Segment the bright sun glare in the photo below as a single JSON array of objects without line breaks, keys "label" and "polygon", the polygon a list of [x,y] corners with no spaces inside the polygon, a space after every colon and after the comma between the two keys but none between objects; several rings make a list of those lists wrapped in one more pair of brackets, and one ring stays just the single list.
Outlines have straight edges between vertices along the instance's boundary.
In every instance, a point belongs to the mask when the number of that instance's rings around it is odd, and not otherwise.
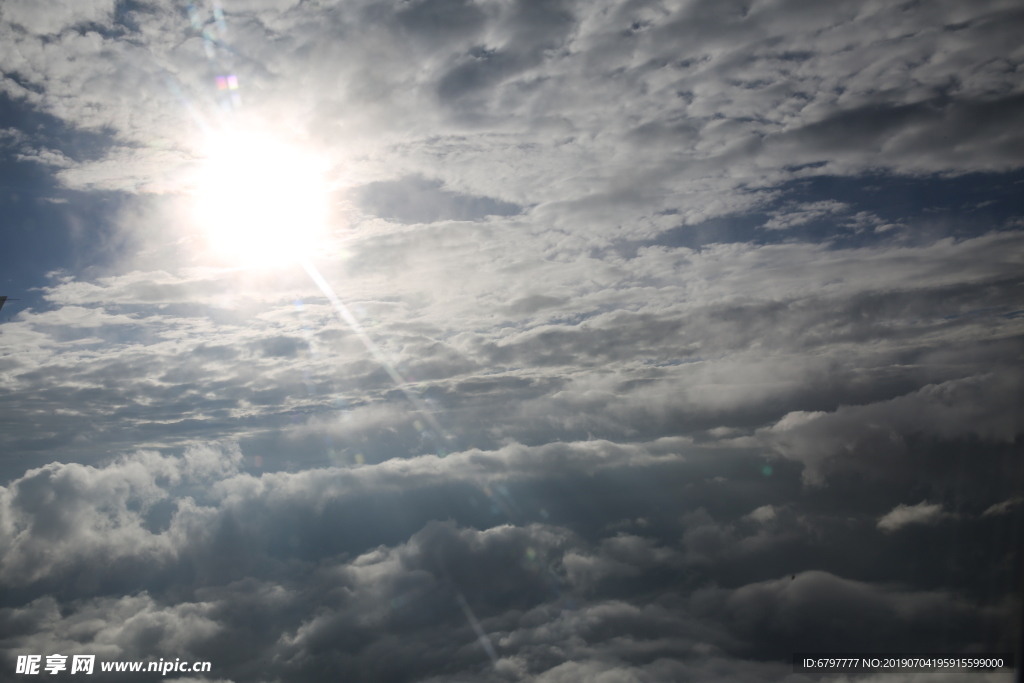
[{"label": "bright sun glare", "polygon": [[256,134],[224,133],[211,138],[198,181],[195,206],[195,219],[206,234],[211,247],[229,262],[246,266],[282,266],[308,256],[326,228],[326,195],[321,164],[315,156],[268,137]]}]

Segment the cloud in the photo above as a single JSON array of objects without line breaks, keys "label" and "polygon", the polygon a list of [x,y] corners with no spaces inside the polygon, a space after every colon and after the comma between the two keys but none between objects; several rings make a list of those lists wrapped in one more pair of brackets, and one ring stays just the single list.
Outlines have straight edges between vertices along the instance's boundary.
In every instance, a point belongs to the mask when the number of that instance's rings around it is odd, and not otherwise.
[{"label": "cloud", "polygon": [[81,582],[126,580],[134,572],[157,571],[180,562],[202,545],[218,543],[216,529],[228,524],[231,535],[261,554],[260,531],[273,523],[282,506],[319,515],[324,509],[347,499],[357,502],[370,492],[407,491],[462,482],[487,489],[489,484],[663,463],[680,458],[673,451],[686,443],[668,439],[645,445],[621,445],[598,441],[573,444],[547,444],[534,448],[513,444],[494,452],[468,451],[441,458],[433,455],[410,459],[393,459],[377,465],[354,469],[332,468],[254,476],[237,471],[243,458],[236,445],[187,447],[180,459],[142,451],[101,467],[54,463],[26,474],[2,490],[4,527],[1,542],[4,549],[0,577],[16,586],[76,575]]},{"label": "cloud", "polygon": [[[4,520],[15,520],[14,552],[4,552],[6,565],[2,580],[9,586],[46,579],[46,570],[27,571],[24,549],[37,541],[82,546],[81,553],[61,553],[72,565],[50,565],[49,572],[74,570],[78,577],[69,584],[81,597],[70,612],[48,595],[0,613],[9,625],[6,648],[97,654],[100,659],[140,659],[158,656],[217,660],[217,667],[235,679],[250,677],[262,667],[292,679],[309,680],[325,665],[339,674],[371,671],[376,676],[401,675],[414,670],[443,671],[457,661],[473,668],[483,655],[456,599],[460,594],[489,633],[502,628],[514,613],[558,615],[549,604],[574,591],[576,573],[564,571],[562,563],[587,560],[587,543],[566,528],[544,524],[500,525],[483,530],[457,527],[453,522],[430,522],[404,542],[340,556],[321,555],[320,560],[289,565],[269,560],[267,538],[296,505],[333,518],[329,500],[353,488],[379,493],[386,484],[372,480],[324,487],[320,482],[342,474],[336,470],[254,478],[231,473],[237,455],[229,449],[192,450],[179,460],[141,452],[99,469],[57,465],[28,475],[5,490]],[[664,564],[672,552],[652,549],[650,540],[621,535],[605,543],[601,555],[644,569]],[[140,592],[121,597],[85,597],[108,589],[126,555],[134,551],[136,563],[119,580],[165,586],[155,594]],[[67,485],[50,484],[61,492],[48,497],[47,511],[24,509],[26,494],[43,477],[57,483],[73,476],[79,483],[74,496]],[[176,507],[165,529],[147,529],[146,516],[164,499],[154,489],[175,497]],[[179,592],[191,571],[206,576],[192,599]],[[47,520],[74,509],[79,522],[55,526]],[[175,571],[154,575],[154,564],[173,562],[175,553],[180,561]],[[120,483],[120,504],[98,485]],[[231,579],[239,561],[258,576]],[[349,643],[352,655],[337,659],[337,643]],[[160,540],[168,552],[157,556],[149,549]],[[254,622],[247,614],[256,608],[265,616]],[[433,642],[429,650],[413,643],[412,634],[422,643]],[[528,662],[525,675],[544,662]],[[351,471],[370,475],[378,466]],[[227,660],[223,648],[238,645]],[[196,504],[186,491],[208,504]],[[285,536],[299,530],[287,524]],[[244,532],[238,525],[254,524]]]},{"label": "cloud", "polygon": [[[1011,548],[1019,477],[1022,287],[1020,13],[1013,3],[695,2],[226,0],[222,3],[6,3],[0,12],[0,167],[12,273],[51,273],[28,282],[0,333],[0,571],[3,650],[210,660],[222,680],[787,680],[793,649],[1006,649],[1020,584]],[[330,234],[309,257],[361,326],[352,330],[301,268],[242,269],[219,261],[191,219],[190,198],[207,137],[226,129],[258,131],[323,157],[330,189]]]},{"label": "cloud", "polygon": [[95,22],[100,25],[112,19],[115,3],[111,0],[89,0],[79,3],[56,3],[44,9],[34,3],[23,0],[15,0],[5,4],[2,16],[5,20],[20,26],[32,33],[40,35],[57,34],[63,29],[74,24]]},{"label": "cloud", "polygon": [[[1011,169],[1018,144],[1010,123],[1020,95],[1013,81],[1013,31],[1007,8],[989,4],[966,11],[952,4],[903,12],[894,7],[866,9],[846,4],[818,12],[787,4],[738,14],[726,6],[599,6],[572,3],[480,4],[464,2],[422,2],[371,11],[367,5],[325,4],[313,10],[302,5],[242,4],[227,8],[228,44],[248,59],[235,62],[246,108],[267,118],[298,117],[310,131],[343,130],[355,150],[399,138],[406,171],[432,176],[416,156],[454,161],[445,179],[475,195],[500,196],[519,204],[546,200],[555,189],[587,204],[612,191],[633,206],[640,197],[666,206],[698,176],[768,174],[778,179],[810,164],[820,172],[849,174],[882,167],[907,174]],[[163,169],[188,163],[188,153],[175,159],[165,149],[196,147],[182,137],[190,119],[175,92],[204,114],[214,109],[217,97],[205,79],[208,62],[201,31],[161,4],[113,16],[109,2],[34,16],[25,4],[13,5],[5,16],[30,30],[8,33],[12,65],[28,88],[9,79],[8,89],[76,126],[109,130],[134,145],[115,148],[105,160],[83,161],[60,177],[75,187],[142,188]],[[471,148],[492,151],[491,173],[480,176],[458,160]],[[76,20],[114,26],[117,33],[66,30]],[[571,170],[596,157],[606,163],[591,175]],[[637,152],[645,154],[647,172],[635,173]],[[200,10],[198,19],[216,34],[212,16]],[[231,55],[213,47],[216,66]],[[44,43],[40,32],[58,35],[55,43]],[[514,174],[503,160],[519,158]],[[120,97],[130,84],[134,97]],[[346,41],[329,41],[344,32]]]},{"label": "cloud", "polygon": [[118,598],[99,598],[85,602],[71,614],[62,614],[60,604],[49,597],[40,598],[22,607],[5,610],[4,618],[12,628],[6,641],[7,645],[30,651],[96,655],[98,660],[150,658],[154,651],[167,655],[193,650],[218,634],[222,627],[211,619],[213,604],[184,604],[173,607],[160,606],[148,594],[143,594]]},{"label": "cloud", "polygon": [[510,202],[504,202],[488,197],[474,197],[442,189],[442,183],[422,178],[413,177],[394,181],[380,181],[369,184],[360,189],[360,204],[365,211],[383,218],[401,223],[431,223],[443,220],[479,220],[492,215],[506,216],[518,214],[522,208]]},{"label": "cloud", "polygon": [[785,212],[777,212],[763,227],[767,229],[777,230],[805,224],[833,214],[846,212],[849,208],[846,204],[831,200],[798,205]]},{"label": "cloud", "polygon": [[763,523],[767,523],[776,519],[777,513],[773,505],[764,505],[753,510],[748,516],[752,520]]},{"label": "cloud", "polygon": [[1019,497],[1015,497],[1004,501],[996,503],[985,509],[983,516],[1001,515],[1009,513],[1017,506],[1024,502],[1024,499]]},{"label": "cloud", "polygon": [[[7,651],[97,654],[100,659],[184,658],[214,662],[215,675],[243,681],[267,674],[293,680],[315,680],[326,670],[340,676],[447,676],[474,671],[518,681],[582,671],[621,672],[647,681],[675,672],[747,666],[757,681],[777,679],[778,638],[814,645],[839,636],[868,650],[897,634],[918,633],[923,643],[939,621],[975,638],[1008,614],[1001,604],[980,605],[954,593],[890,587],[818,570],[723,587],[699,579],[690,588],[662,580],[713,565],[718,576],[730,562],[753,568],[782,548],[787,555],[816,535],[793,511],[769,504],[736,512],[735,521],[717,521],[701,508],[683,519],[682,537],[657,530],[664,521],[593,538],[554,521],[493,522],[480,528],[442,519],[412,519],[411,532],[386,543],[353,532],[388,509],[415,509],[416,490],[430,490],[448,502],[460,477],[505,506],[511,519],[522,518],[525,488],[510,491],[517,480],[578,482],[571,472],[610,466],[609,479],[622,487],[630,469],[658,468],[658,460],[639,455],[666,449],[666,443],[632,447],[588,442],[533,448],[515,445],[494,453],[474,452],[387,462],[350,469],[331,468],[252,475],[238,470],[245,457],[234,446],[193,447],[177,458],[139,451],[98,467],[55,464],[31,472],[3,489],[4,557],[0,580],[21,601],[0,611]],[[493,665],[466,610],[491,642],[497,661]],[[598,499],[584,488],[581,500]],[[728,500],[724,490],[708,500]],[[653,495],[647,485],[637,495]]]},{"label": "cloud", "polygon": [[[845,467],[882,475],[899,470],[896,466],[882,467],[879,460],[896,458],[906,453],[906,439],[915,434],[933,435],[947,439],[973,435],[992,441],[1012,442],[1021,429],[1019,418],[1012,409],[1000,410],[1001,405],[1012,405],[1011,397],[1018,392],[1019,378],[1013,374],[1003,374],[998,377],[983,375],[926,386],[915,392],[886,401],[860,406],[842,406],[832,413],[796,411],[788,414],[772,426],[758,431],[758,438],[780,455],[805,463],[804,478],[808,483],[823,483],[825,471]],[[979,401],[994,395],[1004,396],[1003,400],[982,406]]]},{"label": "cloud", "polygon": [[579,588],[594,587],[601,581],[607,578],[635,577],[654,567],[681,567],[683,563],[683,555],[671,547],[659,547],[654,539],[619,532],[615,537],[603,539],[599,552],[570,552],[564,556],[562,561],[569,581]]},{"label": "cloud", "polygon": [[[845,638],[851,648],[858,647],[862,651],[873,651],[892,639],[885,632],[899,632],[900,641],[910,647],[912,642],[919,647],[927,647],[928,634],[942,629],[932,621],[936,614],[961,613],[970,621],[985,622],[990,616],[951,595],[935,591],[905,591],[868,585],[823,572],[810,571],[799,575],[747,585],[734,590],[711,591],[694,597],[694,607],[717,610],[719,603],[726,613],[731,632],[740,638],[758,635],[748,642],[766,652],[777,651],[795,639],[804,644],[812,651],[819,651],[823,644]],[[860,629],[857,624],[872,623],[872,632]],[[825,616],[843,614],[843,620]]]},{"label": "cloud", "polygon": [[[444,450],[499,449],[506,438],[522,443],[600,438],[618,441],[653,428],[656,438],[721,427],[759,435],[754,443],[826,471],[841,445],[873,438],[863,424],[868,418],[904,437],[921,432],[948,438],[973,432],[1000,442],[1012,437],[1016,424],[1005,407],[1014,390],[1016,233],[997,233],[924,245],[833,250],[819,245],[714,245],[699,251],[648,246],[631,258],[509,259],[519,237],[494,225],[466,224],[416,236],[377,235],[350,246],[350,258],[328,275],[343,291],[353,311],[415,391],[447,410],[445,428],[458,438]],[[388,378],[313,286],[290,273],[269,281],[238,271],[195,267],[177,271],[137,270],[87,281],[68,277],[46,289],[50,309],[21,311],[17,322],[5,323],[5,387],[0,399],[8,416],[23,415],[0,439],[40,450],[36,467],[75,449],[106,447],[93,458],[145,444],[156,447],[226,438],[264,439],[325,454],[331,448],[349,459],[358,453],[375,461],[439,450],[422,431]],[[782,419],[800,411],[830,413],[797,427]],[[988,345],[985,360],[960,339]],[[472,278],[448,279],[464,269],[479,273]],[[993,362],[1005,365],[1008,371],[992,374]],[[805,411],[805,405],[824,405],[829,410]],[[20,400],[31,393],[40,408]],[[117,419],[116,430],[100,426]]]},{"label": "cloud", "polygon": [[926,500],[914,505],[900,504],[888,513],[879,518],[877,526],[883,531],[891,533],[912,524],[933,524],[950,515],[945,513],[941,504],[928,504]]}]

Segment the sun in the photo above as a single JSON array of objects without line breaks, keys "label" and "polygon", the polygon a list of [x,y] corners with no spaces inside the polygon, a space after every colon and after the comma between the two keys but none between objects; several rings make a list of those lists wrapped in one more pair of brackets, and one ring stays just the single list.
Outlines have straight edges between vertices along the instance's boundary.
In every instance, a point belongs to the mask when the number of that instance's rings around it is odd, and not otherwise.
[{"label": "sun", "polygon": [[264,134],[229,132],[217,134],[209,139],[195,188],[195,220],[206,236],[209,246],[224,260],[239,266],[274,267],[287,265],[309,256],[326,230],[327,194],[323,176],[323,162],[314,155]]}]

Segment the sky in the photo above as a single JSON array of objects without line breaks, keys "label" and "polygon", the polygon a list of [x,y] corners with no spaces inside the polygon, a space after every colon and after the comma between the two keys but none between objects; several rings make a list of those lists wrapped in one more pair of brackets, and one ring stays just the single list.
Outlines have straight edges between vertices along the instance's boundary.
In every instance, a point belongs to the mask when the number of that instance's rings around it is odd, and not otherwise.
[{"label": "sky", "polygon": [[0,311],[0,681],[14,681],[17,656],[94,654],[98,661],[211,661],[210,673],[164,675],[178,681],[570,682],[739,681],[1010,681],[1011,674],[795,674],[793,652],[1013,653],[1021,638],[1024,399],[1024,8],[1016,1],[648,0],[4,0],[0,9],[0,292],[12,298]]}]

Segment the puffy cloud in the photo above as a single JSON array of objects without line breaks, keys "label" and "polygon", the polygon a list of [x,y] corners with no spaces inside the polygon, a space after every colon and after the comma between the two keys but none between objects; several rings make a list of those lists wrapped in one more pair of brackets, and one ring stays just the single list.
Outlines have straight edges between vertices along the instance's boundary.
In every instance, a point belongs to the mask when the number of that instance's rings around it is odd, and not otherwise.
[{"label": "puffy cloud", "polygon": [[581,588],[592,587],[605,578],[635,577],[654,567],[664,567],[683,566],[683,556],[679,551],[670,547],[659,547],[655,539],[620,532],[615,536],[603,540],[598,552],[571,552],[566,554],[562,561],[568,578],[574,585]]},{"label": "puffy cloud", "polygon": [[775,507],[769,504],[757,508],[747,515],[749,518],[757,522],[766,523],[776,520],[777,514]]},{"label": "puffy cloud", "polygon": [[906,452],[906,438],[921,433],[948,439],[972,435],[996,441],[1011,443],[1023,426],[1012,399],[1020,392],[1020,377],[1015,373],[1004,373],[998,376],[977,376],[926,386],[911,394],[863,406],[842,406],[833,413],[796,411],[788,414],[772,426],[758,431],[759,438],[781,455],[805,463],[804,478],[810,483],[823,483],[824,473],[831,468],[855,468],[882,476],[902,468],[898,466],[882,467],[882,460],[890,461]]},{"label": "puffy cloud", "polygon": [[[105,581],[132,581],[133,574],[158,572],[232,539],[257,556],[269,551],[267,535],[281,515],[320,516],[340,502],[393,491],[404,494],[415,489],[465,483],[489,492],[491,485],[526,479],[546,479],[619,468],[645,466],[678,460],[679,441],[666,439],[650,444],[615,444],[599,441],[529,447],[515,443],[493,452],[475,450],[442,457],[430,455],[412,459],[393,459],[373,466],[270,473],[257,477],[237,471],[243,457],[236,445],[187,447],[180,459],[142,451],[99,467],[56,463],[31,471],[2,489],[3,553],[0,576],[16,586],[74,577],[85,586]],[[504,507],[515,504],[506,496],[488,493]],[[619,555],[632,553],[621,547]]]},{"label": "puffy cloud", "polygon": [[914,505],[901,504],[878,519],[877,527],[886,532],[894,532],[909,525],[918,524],[933,524],[948,516],[944,511],[941,504],[930,504],[925,501]]},{"label": "puffy cloud", "polygon": [[179,475],[166,459],[152,453],[145,453],[114,467],[97,469],[74,464],[64,466],[55,464],[29,472],[12,485],[3,489],[3,559],[0,573],[13,583],[35,582],[54,572],[70,570],[102,560],[112,565],[145,557],[159,558],[172,550],[169,539],[151,534],[144,528],[143,515],[167,494],[156,482],[157,477],[171,478]]},{"label": "puffy cloud", "polygon": [[150,659],[153,655],[170,657],[199,648],[222,629],[211,617],[213,604],[191,603],[169,607],[157,604],[148,594],[142,594],[117,598],[99,598],[83,602],[72,614],[62,613],[61,606],[50,597],[40,598],[22,607],[4,610],[4,619],[10,627],[5,646],[23,651],[69,654],[95,654],[98,660],[125,659]]},{"label": "puffy cloud", "polygon": [[[756,662],[777,655],[774,637],[823,644],[840,636],[871,650],[877,638],[920,632],[925,640],[941,614],[965,633],[985,633],[1008,614],[1004,604],[979,604],[955,593],[893,588],[817,570],[722,588],[701,578],[700,567],[718,567],[714,575],[727,576],[730,561],[754,567],[782,547],[788,554],[817,535],[802,514],[770,504],[736,512],[733,521],[718,521],[699,508],[666,534],[663,519],[630,524],[635,530],[590,538],[560,523],[522,520],[525,490],[506,490],[525,477],[535,484],[578,481],[571,472],[611,467],[609,480],[622,484],[628,470],[657,469],[659,460],[638,454],[668,452],[672,442],[630,446],[585,442],[534,448],[516,445],[492,453],[470,452],[392,461],[350,469],[335,468],[250,475],[237,470],[243,456],[232,446],[193,448],[176,458],[141,451],[97,467],[55,464],[30,472],[3,490],[4,566],[0,579],[13,594],[29,598],[0,611],[7,651],[97,654],[100,659],[183,658],[214,661],[215,675],[241,681],[263,676],[316,681],[323,675],[378,678],[434,675],[439,680],[473,671],[496,680],[553,679],[587,670],[648,680],[675,673],[743,669],[755,680],[777,679],[782,662]],[[387,543],[351,538],[352,531],[383,512],[369,501],[415,509],[415,490],[430,489],[449,500],[457,479],[470,480],[522,521],[473,525],[414,517],[413,532]],[[696,571],[688,581],[669,580]]]}]

